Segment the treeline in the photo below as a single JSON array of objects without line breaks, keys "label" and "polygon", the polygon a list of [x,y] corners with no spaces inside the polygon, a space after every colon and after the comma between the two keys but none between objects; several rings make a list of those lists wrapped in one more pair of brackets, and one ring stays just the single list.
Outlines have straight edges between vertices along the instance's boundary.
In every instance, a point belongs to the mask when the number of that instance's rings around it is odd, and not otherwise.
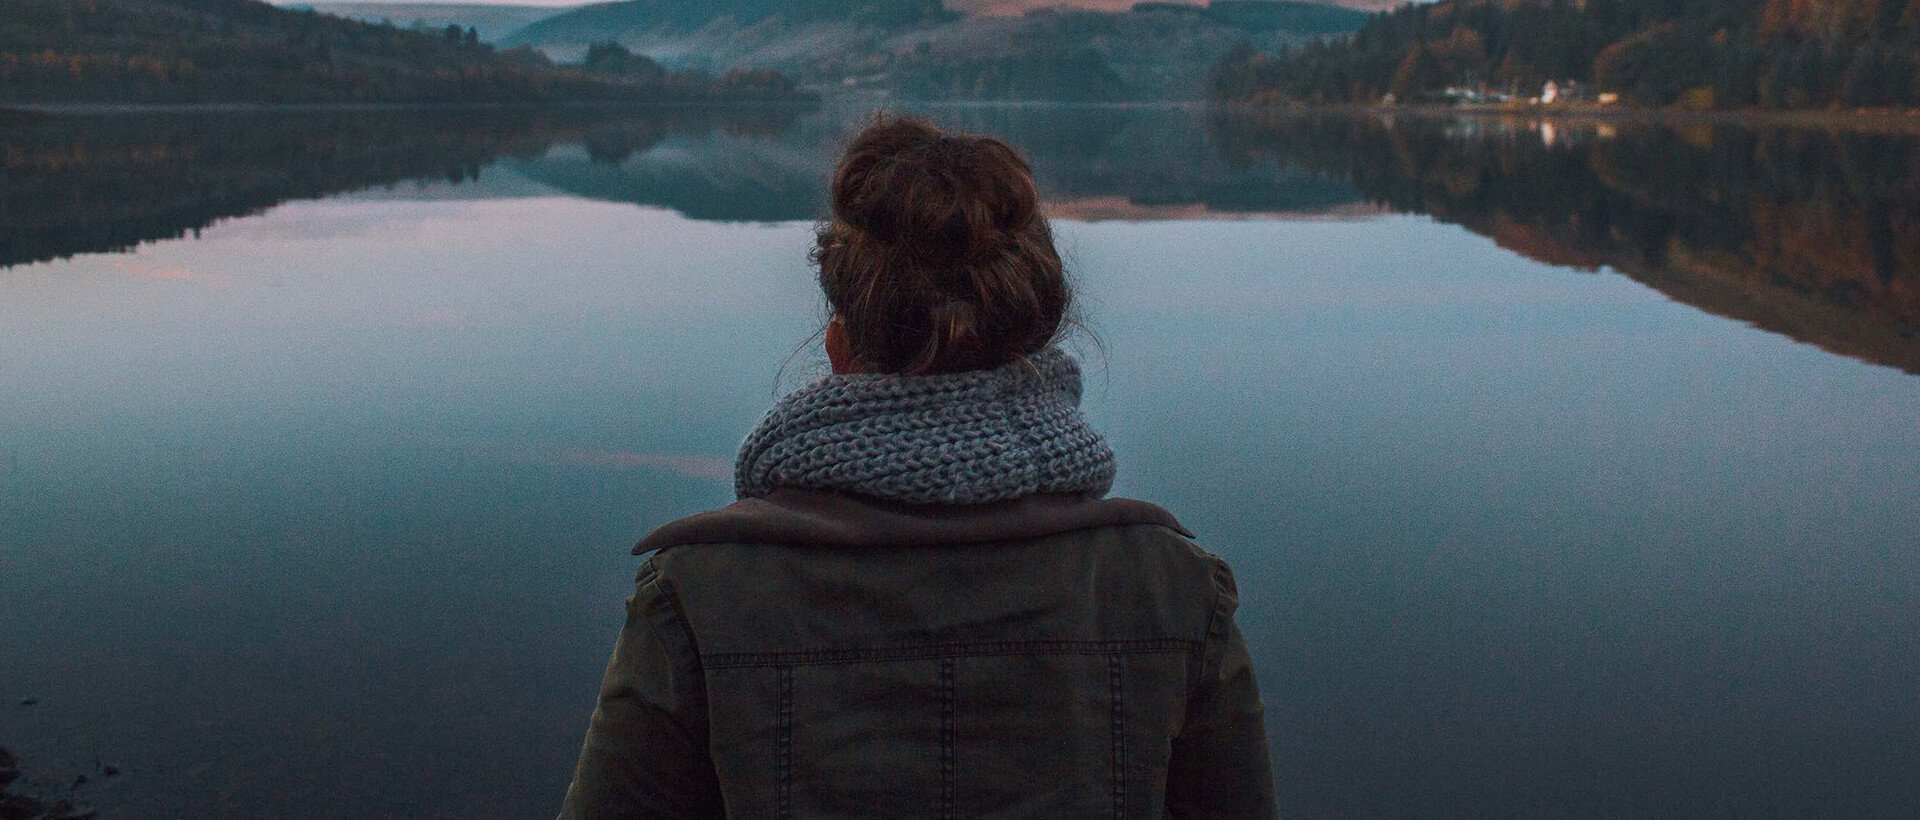
[{"label": "treeline", "polygon": [[1242,48],[1223,57],[1212,74],[1212,95],[1221,100],[1374,103],[1390,94],[1399,102],[1437,101],[1448,87],[1487,90],[1524,97],[1539,94],[1546,81],[1577,81],[1636,105],[1698,108],[1764,108],[1907,107],[1920,105],[1920,0],[1519,0],[1515,2],[1447,0],[1431,5],[1413,5],[1375,17],[1352,37],[1268,55]]},{"label": "treeline", "polygon": [[559,65],[528,48],[502,52],[480,42],[472,30],[450,27],[440,32],[415,31],[278,8],[256,0],[6,0],[0,11],[0,103],[458,103],[568,101],[631,102],[685,102],[789,98],[797,96],[791,81],[767,71],[743,71],[716,78],[696,73],[643,74]]}]

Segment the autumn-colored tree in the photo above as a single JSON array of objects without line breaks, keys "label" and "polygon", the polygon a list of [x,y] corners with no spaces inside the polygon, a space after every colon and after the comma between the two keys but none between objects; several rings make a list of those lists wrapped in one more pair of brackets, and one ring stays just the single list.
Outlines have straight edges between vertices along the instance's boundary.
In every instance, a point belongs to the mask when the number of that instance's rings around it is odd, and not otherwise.
[{"label": "autumn-colored tree", "polygon": [[1401,95],[1455,82],[1532,89],[1547,80],[1587,81],[1639,104],[1738,107],[1920,106],[1920,0],[1444,0],[1430,4],[1413,4],[1374,18],[1350,39],[1277,55],[1267,65],[1241,54],[1237,64],[1257,71],[1215,91],[1236,100],[1278,96],[1303,100],[1370,101],[1389,88]]},{"label": "autumn-colored tree", "polygon": [[1390,92],[1403,100],[1414,100],[1441,89],[1445,84],[1445,76],[1440,62],[1435,59],[1425,44],[1415,44],[1408,52],[1395,72],[1389,87]]}]

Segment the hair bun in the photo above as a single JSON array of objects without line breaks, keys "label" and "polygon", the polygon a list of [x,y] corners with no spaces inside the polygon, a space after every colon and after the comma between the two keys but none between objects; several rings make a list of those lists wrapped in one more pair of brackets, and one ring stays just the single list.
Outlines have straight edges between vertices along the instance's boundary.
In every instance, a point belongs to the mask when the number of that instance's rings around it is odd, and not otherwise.
[{"label": "hair bun", "polygon": [[833,220],[819,230],[814,256],[827,299],[847,327],[853,352],[867,368],[894,373],[946,372],[991,367],[1038,350],[1053,340],[1064,321],[1070,294],[1048,224],[1041,215],[1030,167],[1012,147],[992,137],[949,134],[921,120],[881,118],[849,143],[832,180]]},{"label": "hair bun", "polygon": [[974,262],[1005,251],[1017,234],[1029,226],[1038,214],[1038,197],[1026,162],[1002,142],[984,137],[950,135],[914,118],[881,121],[861,136],[864,153],[850,157],[836,177],[832,195],[835,217],[879,243],[894,246],[921,260],[936,263]]}]

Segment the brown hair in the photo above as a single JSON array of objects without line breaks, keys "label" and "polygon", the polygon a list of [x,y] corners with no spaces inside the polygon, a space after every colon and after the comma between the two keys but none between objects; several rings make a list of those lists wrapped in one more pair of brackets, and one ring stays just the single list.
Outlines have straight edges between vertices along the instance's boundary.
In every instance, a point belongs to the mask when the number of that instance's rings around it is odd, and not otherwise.
[{"label": "brown hair", "polygon": [[1030,165],[1008,144],[990,137],[947,133],[920,119],[880,117],[848,144],[831,181],[832,219],[819,229],[813,257],[829,307],[843,322],[852,354],[865,370],[912,375],[991,368],[1035,352],[1055,341],[1067,316],[1071,295],[1049,225],[1040,212]]}]

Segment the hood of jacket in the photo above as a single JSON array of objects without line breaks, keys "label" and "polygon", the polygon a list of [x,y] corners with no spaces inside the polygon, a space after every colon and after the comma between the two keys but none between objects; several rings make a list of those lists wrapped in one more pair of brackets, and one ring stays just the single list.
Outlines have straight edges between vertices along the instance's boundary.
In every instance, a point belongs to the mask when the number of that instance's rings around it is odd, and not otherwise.
[{"label": "hood of jacket", "polygon": [[1036,494],[1010,500],[970,505],[913,504],[826,490],[779,488],[762,497],[744,499],[719,509],[695,514],[660,526],[639,541],[632,551],[637,554],[680,546],[707,543],[877,547],[1019,541],[1098,527],[1146,524],[1163,526],[1191,539],[1195,535],[1164,508],[1142,501],[1077,493]]}]

